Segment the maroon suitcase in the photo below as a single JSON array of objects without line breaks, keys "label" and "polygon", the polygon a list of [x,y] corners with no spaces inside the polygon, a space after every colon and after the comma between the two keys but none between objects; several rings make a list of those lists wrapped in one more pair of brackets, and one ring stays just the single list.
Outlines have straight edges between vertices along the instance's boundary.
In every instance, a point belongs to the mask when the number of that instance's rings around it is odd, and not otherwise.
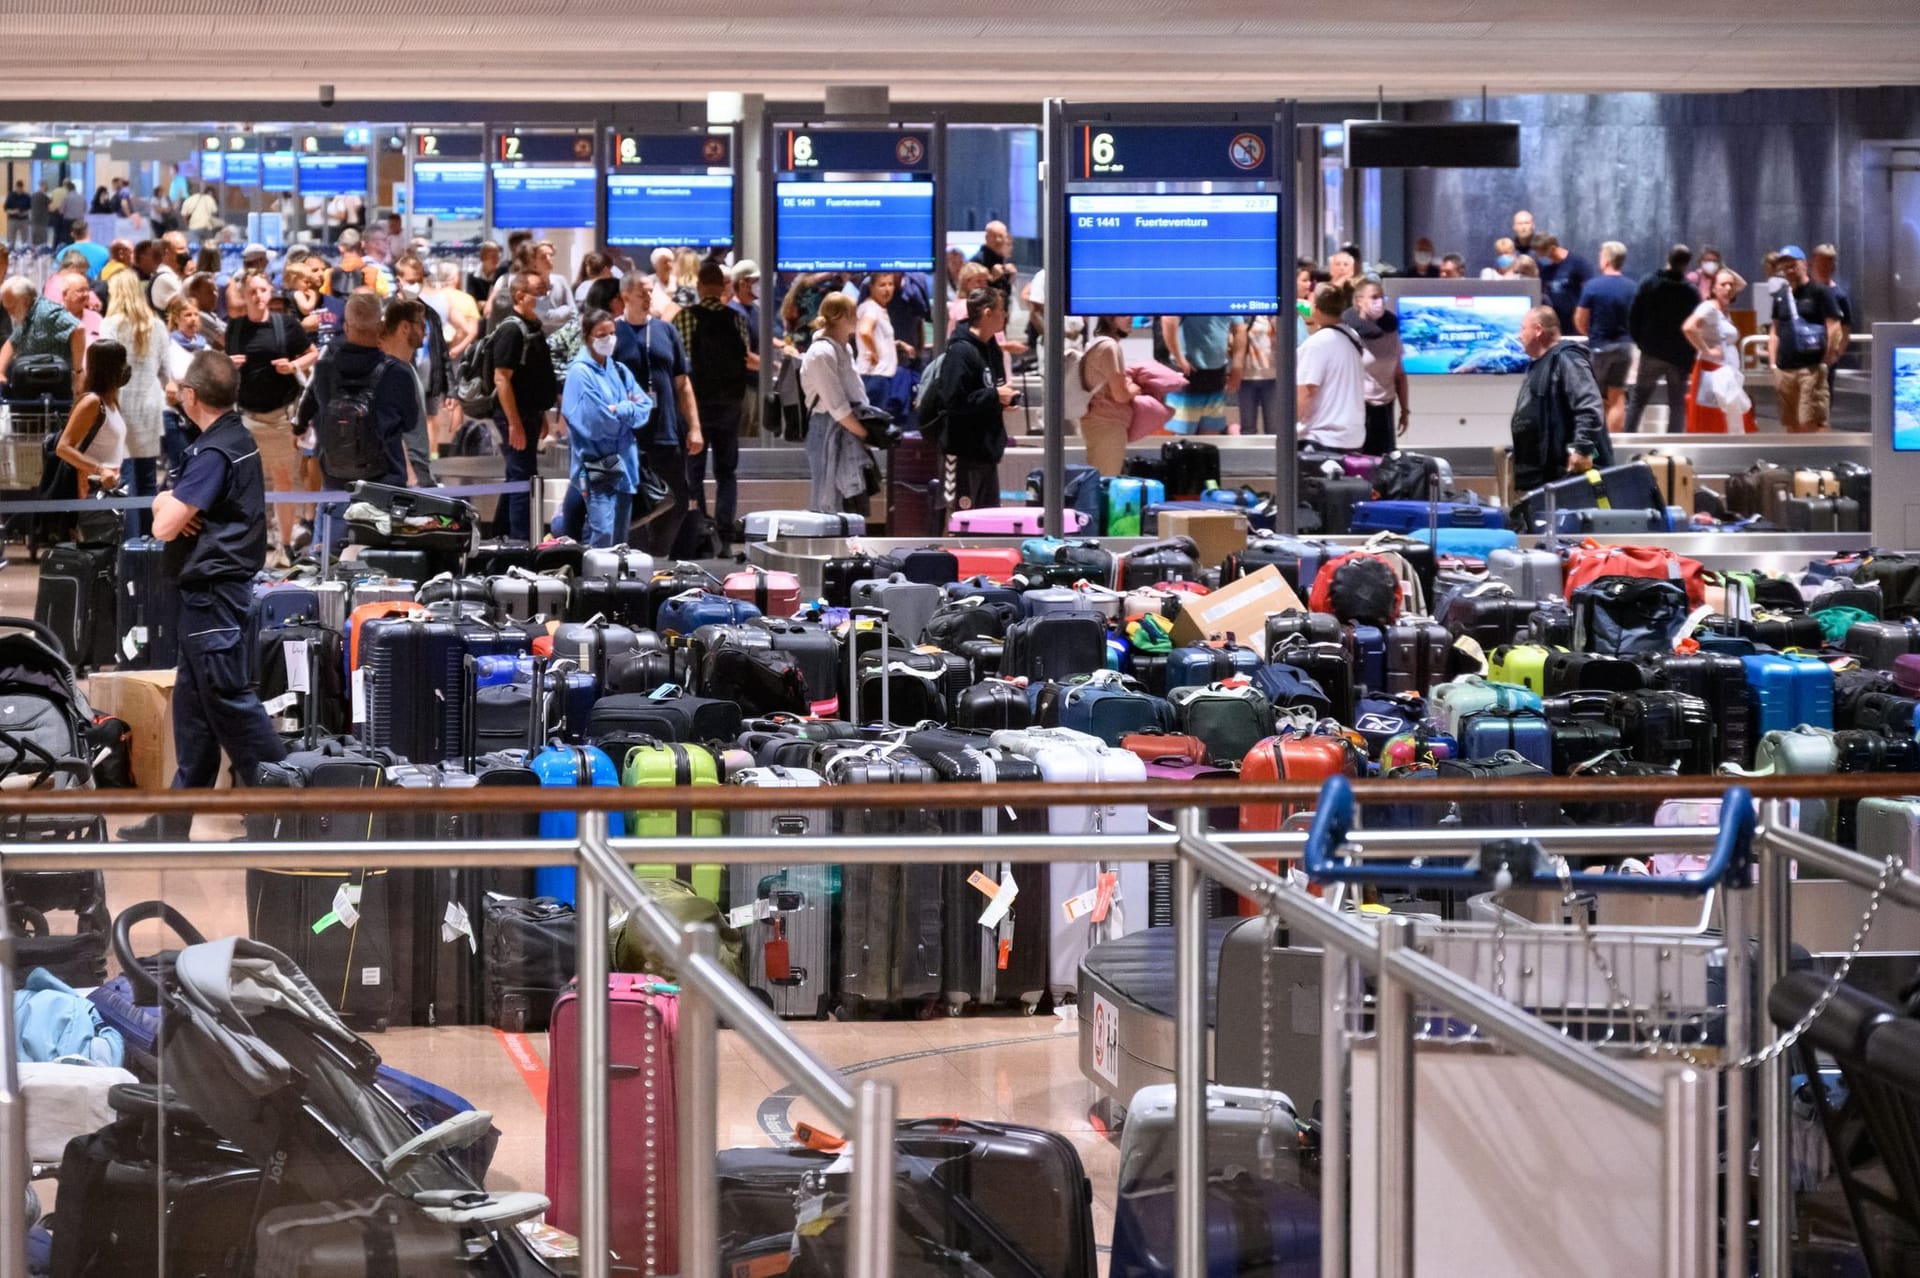
[{"label": "maroon suitcase", "polygon": [[[609,975],[609,1077],[608,1081],[610,1242],[623,1271],[671,1274],[679,1271],[676,1052],[678,997],[647,992],[647,986],[660,984],[657,977],[618,973]],[[578,1069],[579,1013],[577,991],[570,987],[555,1003],[551,1018],[546,1141],[548,1220],[559,1229],[577,1233],[579,1225]],[[656,1222],[649,1264],[648,1215]]]}]

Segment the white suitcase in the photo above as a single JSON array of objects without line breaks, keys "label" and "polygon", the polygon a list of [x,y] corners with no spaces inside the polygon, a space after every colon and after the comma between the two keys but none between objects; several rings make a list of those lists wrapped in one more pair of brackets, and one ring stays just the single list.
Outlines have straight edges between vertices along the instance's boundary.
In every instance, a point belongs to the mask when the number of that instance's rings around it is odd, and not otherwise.
[{"label": "white suitcase", "polygon": [[[1078,990],[1080,964],[1091,946],[1145,926],[1150,887],[1148,862],[1054,862],[1050,869],[1050,983],[1055,996]],[[1048,783],[1068,785],[1146,781],[1145,762],[1130,752],[1111,749],[1096,737],[1066,729],[1030,729],[994,732],[989,744],[1033,760]],[[1048,808],[1049,832],[1057,834],[1141,834],[1150,829],[1145,804],[1053,805]],[[1104,872],[1116,873],[1117,885],[1104,920],[1093,924],[1082,907],[1098,889]]]}]

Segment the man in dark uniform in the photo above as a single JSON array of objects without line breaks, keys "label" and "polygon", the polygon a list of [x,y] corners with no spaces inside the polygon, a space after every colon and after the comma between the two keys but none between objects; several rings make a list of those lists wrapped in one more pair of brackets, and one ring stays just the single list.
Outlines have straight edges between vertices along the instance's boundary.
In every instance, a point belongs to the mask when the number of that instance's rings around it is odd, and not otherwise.
[{"label": "man in dark uniform", "polygon": [[[253,576],[263,568],[267,542],[265,483],[258,449],[235,407],[239,372],[229,358],[201,351],[178,382],[180,412],[197,430],[168,491],[155,496],[152,534],[167,543],[162,570],[178,581],[180,594],[180,648],[173,702],[174,733],[178,767],[172,788],[211,788],[216,784],[222,749],[231,758],[238,783],[252,784],[259,763],[281,761],[287,754],[251,684],[244,632]],[[180,814],[121,830],[122,837],[184,839],[190,835],[191,815]]]}]

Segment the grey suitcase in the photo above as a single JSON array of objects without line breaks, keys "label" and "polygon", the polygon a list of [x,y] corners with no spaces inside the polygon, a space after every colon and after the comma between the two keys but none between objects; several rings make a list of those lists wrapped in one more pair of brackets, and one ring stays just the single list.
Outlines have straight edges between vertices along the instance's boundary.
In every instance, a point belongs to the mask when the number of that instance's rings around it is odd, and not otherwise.
[{"label": "grey suitcase", "polygon": [[[838,866],[773,863],[737,863],[729,868],[728,898],[734,906],[730,921],[747,935],[747,983],[782,1017],[802,1019],[824,1017],[833,1003],[832,962],[835,900],[841,875]],[[733,813],[729,829],[737,837],[823,837],[832,833],[829,810],[805,807],[799,794],[794,807]],[[735,774],[731,783],[766,788],[813,789],[825,784],[818,773],[804,768],[752,767]],[[769,977],[769,952],[774,955],[774,974]]]},{"label": "grey suitcase", "polygon": [[506,574],[486,579],[488,591],[495,608],[506,618],[523,623],[539,616],[559,618],[565,613],[569,593],[566,581],[556,577],[540,575],[521,569],[513,569]]},{"label": "grey suitcase", "polygon": [[1920,621],[1912,618],[1896,618],[1891,620],[1859,622],[1848,628],[1842,645],[1846,651],[1859,657],[1864,665],[1876,669],[1891,670],[1899,657],[1920,652]]},{"label": "grey suitcase", "polygon": [[1564,586],[1564,570],[1560,557],[1554,551],[1515,547],[1491,550],[1486,559],[1489,578],[1507,584],[1517,597],[1532,599],[1543,599],[1561,594]]},{"label": "grey suitcase", "polygon": [[1322,951],[1280,944],[1273,949],[1270,982],[1273,1003],[1270,1013],[1263,1013],[1262,957],[1267,928],[1265,919],[1254,917],[1232,928],[1222,944],[1217,973],[1217,1006],[1213,1079],[1224,1086],[1257,1088],[1263,1085],[1262,1025],[1270,1026],[1273,1037],[1271,1056],[1272,1077],[1264,1084],[1291,1097],[1303,1113],[1315,1113],[1322,1097],[1320,1054]]},{"label": "grey suitcase", "polygon": [[943,600],[940,586],[909,581],[904,575],[896,573],[884,579],[871,579],[854,583],[852,590],[852,606],[879,608],[887,612],[888,628],[901,642],[911,645],[921,641],[927,624]]},{"label": "grey suitcase", "polygon": [[796,510],[751,511],[744,518],[744,541],[751,542],[779,540],[785,538],[842,538],[863,536],[866,530],[864,517],[856,514],[838,514]]},{"label": "grey suitcase", "polygon": [[645,582],[651,579],[654,569],[654,561],[650,554],[621,545],[609,548],[589,548],[583,551],[581,573],[582,579],[610,579],[629,578]]},{"label": "grey suitcase", "polygon": [[393,578],[364,578],[352,583],[348,601],[349,612],[369,603],[398,602],[412,602],[418,590],[415,582]]},{"label": "grey suitcase", "polygon": [[1904,849],[1908,870],[1920,870],[1920,798],[1866,798],[1859,801],[1857,812],[1857,849],[1861,854],[1878,860],[1897,849]]}]

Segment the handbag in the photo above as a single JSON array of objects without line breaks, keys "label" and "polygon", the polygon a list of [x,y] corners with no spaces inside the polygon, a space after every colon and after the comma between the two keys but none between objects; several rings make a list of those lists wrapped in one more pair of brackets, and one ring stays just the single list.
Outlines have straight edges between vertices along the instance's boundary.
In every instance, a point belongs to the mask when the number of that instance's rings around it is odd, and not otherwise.
[{"label": "handbag", "polygon": [[1705,370],[1703,376],[1709,387],[1714,404],[1730,419],[1742,418],[1752,407],[1752,401],[1744,388],[1744,377],[1740,370],[1728,364],[1719,364]]},{"label": "handbag", "polygon": [[587,492],[593,494],[617,493],[626,473],[620,458],[615,456],[582,459],[582,476]]}]

